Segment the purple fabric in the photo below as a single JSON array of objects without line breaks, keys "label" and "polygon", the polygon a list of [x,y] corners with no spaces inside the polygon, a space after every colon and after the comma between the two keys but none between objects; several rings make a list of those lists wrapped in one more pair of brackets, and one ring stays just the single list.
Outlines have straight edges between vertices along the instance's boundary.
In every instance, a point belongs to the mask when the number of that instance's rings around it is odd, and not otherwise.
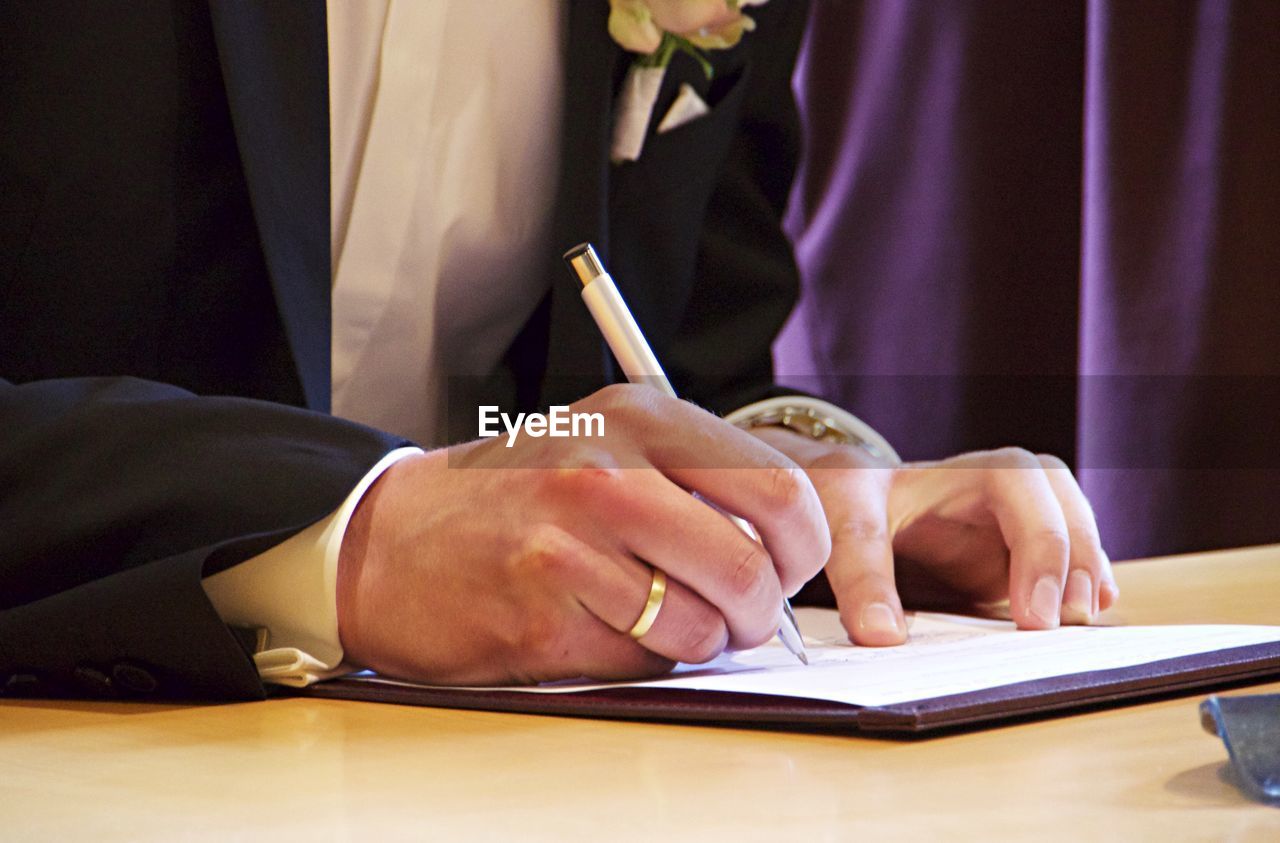
[{"label": "purple fabric", "polygon": [[777,347],[780,378],[843,403],[878,427],[911,459],[1010,444],[1059,454],[1074,465],[1096,508],[1106,545],[1117,558],[1280,540],[1280,73],[1280,4],[1270,0],[1206,0],[1160,3],[991,0],[819,2],[796,81],[807,131],[806,154],[788,220],[804,275],[805,296]]}]

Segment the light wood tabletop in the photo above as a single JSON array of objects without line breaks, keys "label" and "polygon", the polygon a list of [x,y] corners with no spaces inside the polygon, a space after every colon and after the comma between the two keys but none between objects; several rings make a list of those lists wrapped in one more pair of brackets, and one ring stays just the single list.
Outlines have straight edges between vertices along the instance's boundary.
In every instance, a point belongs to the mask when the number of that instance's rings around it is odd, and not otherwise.
[{"label": "light wood tabletop", "polygon": [[[928,739],[890,740],[847,735],[597,721],[300,699],[222,706],[172,706],[12,700],[0,704],[0,840],[355,839],[637,840],[649,843],[674,839],[821,840],[1280,840],[1280,809],[1249,801],[1227,779],[1224,747],[1200,729],[1195,696]],[[1121,564],[1117,570],[1123,599],[1108,618],[1133,623],[1215,622],[1280,623],[1280,545]],[[1279,682],[1229,693],[1280,692]]]}]

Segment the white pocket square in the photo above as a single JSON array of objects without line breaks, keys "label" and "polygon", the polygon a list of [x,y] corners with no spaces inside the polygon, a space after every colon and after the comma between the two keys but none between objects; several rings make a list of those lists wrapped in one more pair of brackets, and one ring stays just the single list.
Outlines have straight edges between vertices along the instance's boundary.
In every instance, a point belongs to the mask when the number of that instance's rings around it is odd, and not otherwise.
[{"label": "white pocket square", "polygon": [[708,113],[711,110],[689,83],[682,83],[676,98],[658,126],[657,133],[661,134],[672,130],[688,123]]}]

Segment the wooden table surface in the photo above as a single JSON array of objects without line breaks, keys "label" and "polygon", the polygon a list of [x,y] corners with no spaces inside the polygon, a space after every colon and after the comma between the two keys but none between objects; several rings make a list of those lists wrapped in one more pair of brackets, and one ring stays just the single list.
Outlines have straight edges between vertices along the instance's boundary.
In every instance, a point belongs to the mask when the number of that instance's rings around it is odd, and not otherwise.
[{"label": "wooden table surface", "polygon": [[[660,841],[675,839],[852,840],[1280,840],[1280,809],[1248,801],[1224,776],[1226,756],[1221,742],[1200,731],[1197,696],[919,741],[436,710],[349,702],[287,699],[252,704],[192,707],[34,701],[0,702],[0,840],[345,839],[590,839]],[[1138,623],[1201,622],[1280,623],[1280,545],[1122,564],[1117,575],[1124,595],[1110,619]],[[1280,682],[1230,693],[1280,692]]]}]

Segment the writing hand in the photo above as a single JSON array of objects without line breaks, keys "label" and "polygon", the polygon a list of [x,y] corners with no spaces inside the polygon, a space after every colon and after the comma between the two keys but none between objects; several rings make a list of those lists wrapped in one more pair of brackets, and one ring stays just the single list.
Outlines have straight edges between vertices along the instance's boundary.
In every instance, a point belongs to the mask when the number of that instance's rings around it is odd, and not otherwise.
[{"label": "writing hand", "polygon": [[[678,661],[705,662],[727,646],[751,647],[771,639],[778,626],[782,596],[793,593],[820,569],[830,551],[830,536],[816,491],[803,471],[776,450],[696,407],[643,386],[613,386],[573,405],[572,411],[603,414],[605,437],[564,439],[519,437],[509,449],[503,439],[482,440],[402,460],[385,473],[358,506],[343,542],[337,577],[340,633],[347,660],[391,675],[448,684],[527,683],[571,677],[623,678],[661,674]],[[652,629],[637,642],[627,635],[648,599],[653,565],[669,576],[666,598]],[[692,492],[755,523],[764,546],[749,540],[724,516],[693,497]]]}]

